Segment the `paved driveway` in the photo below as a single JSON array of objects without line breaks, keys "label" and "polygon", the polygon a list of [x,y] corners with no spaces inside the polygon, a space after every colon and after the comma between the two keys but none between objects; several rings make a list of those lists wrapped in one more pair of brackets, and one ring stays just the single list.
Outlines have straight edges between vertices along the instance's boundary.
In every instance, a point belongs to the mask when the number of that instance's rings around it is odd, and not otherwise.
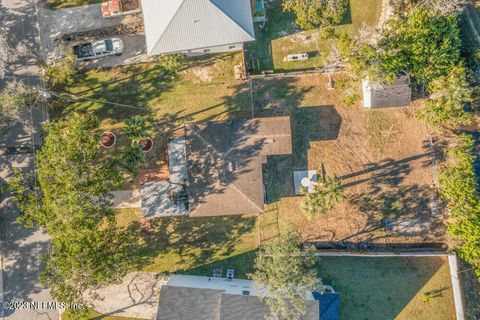
[{"label": "paved driveway", "polygon": [[127,65],[152,61],[154,58],[147,56],[146,51],[146,43],[144,34],[125,34],[123,35],[115,35],[124,41],[125,47],[124,53],[120,56],[112,56],[94,60],[80,62],[79,65],[80,67],[91,68],[97,68],[112,67],[120,65]]},{"label": "paved driveway", "polygon": [[57,10],[51,10],[43,6],[39,6],[39,14],[40,34],[42,49],[42,55],[45,60],[48,61],[58,58],[57,46],[57,42],[63,35],[119,25],[123,19],[119,18],[104,19],[101,14],[100,4],[94,4],[77,7]]},{"label": "paved driveway", "polygon": [[123,279],[121,283],[109,285],[96,290],[92,290],[84,294],[86,300],[93,305],[95,310],[103,314],[144,319],[155,319],[158,309],[161,285],[165,283],[162,279],[162,275],[158,273],[142,272],[134,272],[126,275]]},{"label": "paved driveway", "polygon": [[[60,40],[64,35],[108,28],[118,26],[122,24],[136,23],[141,22],[141,17],[137,15],[130,15],[106,19],[102,17],[101,13],[100,4],[87,5],[71,8],[56,10],[51,10],[43,6],[39,7],[39,17],[41,45],[41,54],[44,60],[48,62],[62,57],[63,53],[72,43],[62,44]],[[87,63],[93,67],[103,67],[124,64],[142,62],[142,58],[138,56],[145,52],[145,39],[143,35],[131,34],[118,36],[124,40],[126,47],[125,54],[121,57],[111,57],[99,59],[97,64],[93,63]]]}]

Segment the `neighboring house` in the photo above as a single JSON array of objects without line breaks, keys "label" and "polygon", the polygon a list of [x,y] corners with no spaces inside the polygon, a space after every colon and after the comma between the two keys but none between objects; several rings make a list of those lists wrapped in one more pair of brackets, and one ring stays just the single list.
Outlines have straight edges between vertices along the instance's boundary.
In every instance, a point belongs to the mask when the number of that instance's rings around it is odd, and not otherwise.
[{"label": "neighboring house", "polygon": [[142,0],[142,5],[148,56],[175,53],[183,53],[189,55],[193,55],[220,52],[237,51],[242,49],[243,43],[255,40],[251,5],[250,0]]},{"label": "neighboring house", "polygon": [[[263,320],[269,313],[269,308],[256,295],[256,288],[252,280],[237,279],[229,280],[222,278],[180,275],[173,275],[166,285],[162,286],[160,293],[160,300],[156,320]],[[337,293],[322,294],[314,293],[306,297],[306,314],[300,319],[305,320],[338,320],[338,311],[339,297]],[[321,305],[325,307],[324,312],[320,311]]]},{"label": "neighboring house", "polygon": [[376,108],[399,107],[406,107],[410,106],[412,93],[410,79],[409,75],[401,75],[390,85],[383,85],[379,84],[373,85],[370,84],[368,78],[363,80],[362,84],[363,90],[363,103],[365,108]]},{"label": "neighboring house", "polygon": [[272,117],[220,122],[211,122],[185,125],[184,134],[173,137],[168,144],[168,176],[163,179],[155,179],[143,181],[141,187],[142,215],[146,217],[156,217],[182,215],[197,216],[218,216],[227,215],[258,214],[264,211],[264,188],[262,168],[270,155],[287,155],[292,153],[290,117]]}]

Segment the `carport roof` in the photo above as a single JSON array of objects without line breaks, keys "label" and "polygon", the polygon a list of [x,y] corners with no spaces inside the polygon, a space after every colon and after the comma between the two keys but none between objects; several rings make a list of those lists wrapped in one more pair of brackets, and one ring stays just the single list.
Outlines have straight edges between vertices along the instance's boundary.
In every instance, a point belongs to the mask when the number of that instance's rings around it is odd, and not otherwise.
[{"label": "carport roof", "polygon": [[148,55],[155,55],[232,44],[241,43],[254,40],[254,32],[251,9],[250,0],[142,0],[142,6]]}]

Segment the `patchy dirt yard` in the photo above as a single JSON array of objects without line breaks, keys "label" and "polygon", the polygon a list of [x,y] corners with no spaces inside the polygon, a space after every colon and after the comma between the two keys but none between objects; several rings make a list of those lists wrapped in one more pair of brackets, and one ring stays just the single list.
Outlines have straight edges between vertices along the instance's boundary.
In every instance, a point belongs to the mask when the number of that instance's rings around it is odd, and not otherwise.
[{"label": "patchy dirt yard", "polygon": [[[267,211],[262,218],[262,239],[268,238],[283,228],[293,225],[300,230],[305,239],[327,246],[334,244],[350,248],[366,248],[374,244],[387,244],[420,243],[440,246],[444,232],[440,210],[432,212],[437,194],[434,184],[429,138],[426,126],[414,117],[414,108],[368,110],[361,107],[361,92],[341,74],[333,77],[337,90],[327,90],[328,76],[310,76],[301,78],[257,79],[254,83],[254,102],[257,116],[290,114],[292,123],[294,155],[285,157],[273,157],[265,167],[265,182],[267,186]],[[307,221],[300,210],[302,198],[293,196],[293,170],[317,169],[329,176],[336,175],[342,179],[348,199],[323,216],[317,216],[311,221]]]}]

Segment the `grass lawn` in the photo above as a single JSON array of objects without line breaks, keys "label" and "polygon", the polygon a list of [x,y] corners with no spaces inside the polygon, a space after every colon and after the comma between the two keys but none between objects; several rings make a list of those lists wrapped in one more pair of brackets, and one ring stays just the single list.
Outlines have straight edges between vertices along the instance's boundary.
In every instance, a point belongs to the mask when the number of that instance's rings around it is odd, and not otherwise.
[{"label": "grass lawn", "polygon": [[455,319],[455,313],[449,268],[447,258],[433,257],[426,258],[422,257],[405,258],[401,257],[384,258],[374,257],[321,257],[318,266],[318,272],[324,284],[331,285],[341,294],[340,313],[340,319],[359,320],[381,320],[385,319],[408,320],[451,320]]},{"label": "grass lawn", "polygon": [[[357,320],[381,320],[385,319],[408,320],[455,320],[455,313],[449,268],[447,258],[441,257],[338,257],[319,257],[317,264],[317,271],[324,284],[332,286],[340,295],[340,319]],[[251,268],[254,256],[254,252],[243,254],[239,261],[238,256],[201,267],[194,268],[183,273],[201,275],[211,275],[212,269],[220,267],[225,272],[226,268],[235,268],[235,278],[245,278],[244,271]],[[91,309],[85,319],[130,320],[130,318],[103,316]],[[246,270],[241,268],[249,266]]]},{"label": "grass lawn", "polygon": [[[255,27],[256,41],[247,46],[248,53],[247,57],[253,67],[255,72],[258,73],[262,71],[271,70],[275,72],[283,72],[291,70],[309,69],[323,67],[326,60],[328,58],[331,46],[331,41],[326,41],[321,39],[319,29],[311,30],[304,32],[299,32],[294,22],[295,16],[288,12],[283,12],[281,5],[281,0],[274,0],[267,9],[267,16],[268,20],[264,29],[260,29],[257,23]],[[335,27],[337,32],[346,32],[347,34],[354,35],[362,24],[365,23],[372,26],[376,25],[380,16],[381,6],[382,0],[351,0],[348,8],[340,25]],[[310,58],[306,61],[294,62],[287,62],[283,61],[284,57],[291,54],[303,52],[308,53]]]},{"label": "grass lawn", "polygon": [[[101,128],[113,131],[119,139],[119,146],[129,142],[121,136],[124,120],[138,114],[147,116],[155,125],[154,142],[154,150],[147,154],[147,164],[159,163],[165,160],[165,149],[166,135],[175,127],[186,122],[213,120],[223,120],[233,118],[248,118],[251,114],[251,105],[247,82],[234,79],[234,66],[241,63],[242,58],[240,53],[233,54],[222,54],[188,60],[187,66],[174,77],[166,76],[159,65],[152,63],[80,72],[67,84],[60,88],[76,95],[80,98],[87,99],[77,103],[57,99],[51,113],[53,118],[60,118],[73,111],[93,113],[102,120]],[[104,103],[105,101],[126,105],[122,106]],[[118,146],[109,150],[114,153]]]},{"label": "grass lawn", "polygon": [[[453,300],[448,262],[446,258],[432,257],[427,258],[417,257],[412,258],[396,257],[391,258],[369,257],[319,257],[317,265],[318,274],[324,284],[333,286],[335,290],[341,294],[340,318],[352,320],[374,319],[425,320],[440,320],[455,319]],[[252,217],[198,218],[181,218],[158,219],[151,223],[142,222],[136,209],[117,210],[117,222],[120,227],[128,228],[134,233],[139,244],[136,260],[140,270],[157,272],[170,271],[177,271],[183,274],[211,276],[213,269],[220,268],[225,272],[227,268],[235,268],[235,278],[248,278],[248,273],[253,272],[253,263],[258,243],[258,223],[270,224],[267,220],[257,221]]]},{"label": "grass lawn", "polygon": [[[233,118],[249,118],[251,114],[251,104],[247,83],[234,79],[234,66],[241,62],[241,54],[223,54],[189,60],[186,68],[174,77],[165,76],[160,67],[154,63],[80,72],[62,89],[87,99],[76,103],[68,102],[58,99],[51,111],[52,118],[61,118],[73,111],[94,113],[102,120],[102,129],[114,131],[118,138],[118,144],[123,145],[129,142],[122,136],[123,121],[137,114],[147,115],[154,123],[156,128],[154,150],[147,155],[147,164],[157,163],[165,160],[165,136],[169,131],[177,126],[189,121],[223,120]],[[194,269],[197,273],[210,274],[213,267],[209,263],[226,263],[228,267],[235,267],[238,275],[242,276],[251,271],[250,266],[241,267],[239,261],[245,260],[245,255],[255,249],[259,243],[255,217],[242,216],[230,217],[196,218],[192,219],[184,217],[161,219],[150,222],[142,221],[139,210],[118,210],[118,225],[129,228],[132,240],[139,244],[136,253],[139,258],[134,268],[154,272],[187,270]],[[125,107],[103,103],[102,100],[131,106]],[[225,259],[236,257],[235,266],[230,265]],[[118,146],[104,152],[116,152]]]},{"label": "grass lawn", "polygon": [[103,2],[105,0],[47,0],[48,7],[53,10],[67,8],[85,5],[99,3]]},{"label": "grass lawn", "polygon": [[[248,87],[244,81],[238,81],[234,79],[234,66],[241,63],[241,53],[234,54],[222,54],[188,60],[189,65],[175,77],[166,76],[157,63],[150,63],[87,71],[77,73],[72,80],[61,88],[75,94],[80,98],[91,99],[76,103],[60,101],[52,111],[54,116],[60,117],[74,110],[82,112],[92,112],[102,119],[104,127],[109,128],[121,126],[124,120],[136,114],[147,114],[160,123],[178,124],[189,121],[208,120],[217,120],[244,116],[249,114],[250,99],[247,91]],[[106,101],[127,105],[126,107],[102,103]]]},{"label": "grass lawn", "polygon": [[252,271],[252,262],[259,242],[255,216],[208,217],[204,218],[194,218],[182,217],[162,218],[149,221],[145,221],[140,218],[140,211],[135,209],[117,210],[117,223],[119,227],[128,228],[134,243],[138,243],[136,255],[133,268],[144,271],[159,272],[172,272],[176,271],[190,274],[205,275],[211,275],[214,268],[222,268],[225,273],[227,268],[235,268],[236,277],[245,278],[247,273]]}]

